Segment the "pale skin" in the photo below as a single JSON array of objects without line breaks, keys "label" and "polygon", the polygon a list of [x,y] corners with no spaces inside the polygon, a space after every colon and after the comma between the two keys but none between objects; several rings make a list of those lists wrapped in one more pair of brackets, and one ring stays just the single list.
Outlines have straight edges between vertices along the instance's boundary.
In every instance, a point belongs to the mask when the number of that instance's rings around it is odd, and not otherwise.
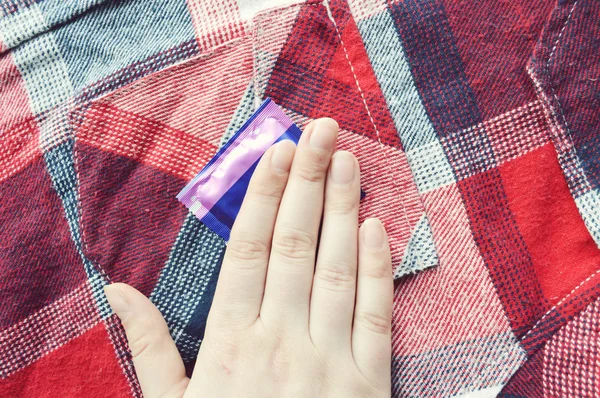
[{"label": "pale skin", "polygon": [[254,174],[228,243],[205,333],[192,378],[186,377],[184,365],[161,314],[147,298],[130,286],[116,283],[104,288],[109,302],[123,323],[144,398],[212,397],[316,397],[350,397],[389,398],[391,394],[391,321],[393,286],[389,246],[385,229],[378,219],[367,219],[359,229],[360,172],[358,162],[350,152],[336,151],[338,125],[333,119],[318,119],[307,126],[297,147],[290,141],[279,142],[265,153]]}]

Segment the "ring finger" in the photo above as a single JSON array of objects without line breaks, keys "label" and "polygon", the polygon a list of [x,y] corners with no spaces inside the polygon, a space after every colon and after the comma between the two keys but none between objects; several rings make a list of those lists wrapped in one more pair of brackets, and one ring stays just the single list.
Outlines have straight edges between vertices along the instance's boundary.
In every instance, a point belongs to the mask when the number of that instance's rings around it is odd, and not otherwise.
[{"label": "ring finger", "polygon": [[344,346],[350,348],[351,334],[356,286],[358,223],[358,212],[360,197],[360,175],[358,162],[350,152],[340,151],[333,156],[332,163],[326,186],[324,213],[320,247],[314,277],[310,309],[310,332],[313,342],[323,349],[334,350]]}]

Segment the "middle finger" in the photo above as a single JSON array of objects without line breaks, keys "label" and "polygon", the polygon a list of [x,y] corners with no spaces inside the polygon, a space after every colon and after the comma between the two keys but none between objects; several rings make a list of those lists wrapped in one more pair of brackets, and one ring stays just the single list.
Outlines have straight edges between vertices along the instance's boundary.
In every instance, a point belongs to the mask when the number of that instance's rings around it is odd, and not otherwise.
[{"label": "middle finger", "polygon": [[294,324],[308,326],[308,317],[310,294],[313,277],[318,234],[322,214],[325,179],[333,151],[337,142],[338,124],[332,119],[317,119],[307,127],[299,142],[287,185],[281,203],[275,226],[264,296],[261,311],[261,318],[266,322],[279,327]]}]

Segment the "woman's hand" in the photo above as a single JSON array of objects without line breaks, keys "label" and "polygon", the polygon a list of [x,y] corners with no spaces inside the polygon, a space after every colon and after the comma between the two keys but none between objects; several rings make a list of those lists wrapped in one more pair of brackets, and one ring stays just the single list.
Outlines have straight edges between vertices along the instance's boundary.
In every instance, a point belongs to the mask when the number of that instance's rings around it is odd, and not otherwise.
[{"label": "woman's hand", "polygon": [[348,152],[335,152],[338,130],[337,123],[331,119],[319,119],[307,126],[297,148],[289,140],[278,143],[267,151],[256,169],[227,247],[205,333],[192,378],[186,377],[183,363],[161,314],[146,297],[128,285],[114,284],[105,289],[109,303],[120,318],[126,331],[140,385],[146,398],[161,397],[390,397],[391,335],[390,331],[393,285],[390,255],[385,229],[377,219],[369,219],[359,228],[360,173],[357,160]]}]

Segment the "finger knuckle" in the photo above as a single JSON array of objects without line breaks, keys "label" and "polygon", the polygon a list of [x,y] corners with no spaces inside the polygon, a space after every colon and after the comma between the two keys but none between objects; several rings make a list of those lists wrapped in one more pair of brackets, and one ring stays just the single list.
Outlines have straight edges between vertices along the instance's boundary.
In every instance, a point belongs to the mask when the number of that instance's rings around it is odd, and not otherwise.
[{"label": "finger knuckle", "polygon": [[267,183],[257,186],[251,185],[248,191],[248,196],[247,194],[249,200],[255,200],[262,204],[268,204],[279,203],[282,195],[282,188],[279,184]]},{"label": "finger knuckle", "polygon": [[136,359],[148,354],[153,350],[153,348],[160,344],[164,339],[170,339],[171,337],[165,333],[164,334],[142,333],[129,341],[129,345],[133,359]]},{"label": "finger knuckle", "polygon": [[391,331],[391,319],[383,315],[372,312],[364,311],[359,311],[356,316],[356,320],[365,328],[375,333],[385,335],[389,334]]},{"label": "finger knuckle", "polygon": [[268,247],[266,243],[257,240],[231,239],[227,247],[227,258],[235,263],[239,267],[243,267],[254,268],[253,264],[257,264],[257,260],[265,259],[268,255]]},{"label": "finger knuckle", "polygon": [[302,260],[312,257],[316,246],[316,241],[313,235],[307,232],[296,229],[285,229],[278,232],[273,241],[273,251],[284,258],[290,260]]},{"label": "finger knuckle", "polygon": [[329,263],[320,263],[317,267],[314,278],[319,286],[328,290],[339,291],[348,291],[354,289],[356,276],[355,277],[354,269],[349,263],[341,261],[342,262]]},{"label": "finger knuckle", "polygon": [[321,161],[316,160],[314,161],[307,162],[297,169],[296,174],[298,178],[307,182],[313,183],[317,182],[321,182],[325,180],[327,169],[326,165]]},{"label": "finger knuckle", "polygon": [[335,200],[326,201],[325,208],[326,214],[331,215],[335,215],[344,216],[356,213],[358,212],[359,201],[354,199],[350,193],[344,193],[340,195],[335,195]]},{"label": "finger knuckle", "polygon": [[381,261],[375,261],[371,263],[359,265],[359,277],[365,277],[377,280],[382,280],[391,279],[393,274],[391,264]]},{"label": "finger knuckle", "polygon": [[132,357],[134,360],[140,357],[145,351],[146,353],[148,348],[151,344],[151,341],[144,335],[143,335],[129,341],[129,345],[131,352]]}]

